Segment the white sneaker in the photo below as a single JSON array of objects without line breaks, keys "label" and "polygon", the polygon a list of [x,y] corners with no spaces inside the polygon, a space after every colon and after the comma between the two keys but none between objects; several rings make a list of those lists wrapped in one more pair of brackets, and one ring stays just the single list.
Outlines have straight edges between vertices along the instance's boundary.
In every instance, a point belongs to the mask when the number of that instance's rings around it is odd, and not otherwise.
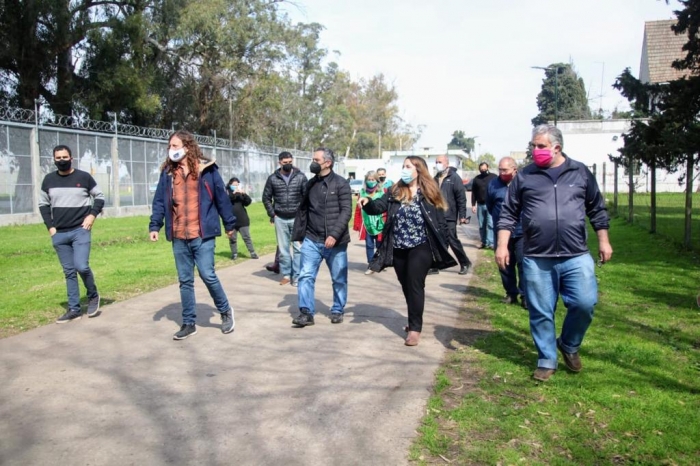
[{"label": "white sneaker", "polygon": [[375,272],[369,269],[364,273],[366,275],[370,275],[374,273]]}]

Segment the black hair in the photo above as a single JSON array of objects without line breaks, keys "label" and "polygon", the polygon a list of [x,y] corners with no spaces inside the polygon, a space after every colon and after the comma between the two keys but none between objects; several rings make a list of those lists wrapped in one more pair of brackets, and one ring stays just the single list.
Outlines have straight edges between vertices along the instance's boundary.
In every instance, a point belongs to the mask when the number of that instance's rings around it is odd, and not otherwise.
[{"label": "black hair", "polygon": [[65,150],[65,152],[66,150],[71,158],[72,158],[72,152],[70,148],[66,145],[62,145],[62,144],[54,147],[53,152],[53,156],[55,157],[56,152]]},{"label": "black hair", "polygon": [[282,151],[278,156],[278,161],[280,161],[286,158],[293,158],[293,156],[290,152],[286,151]]},{"label": "black hair", "polygon": [[231,184],[234,182],[238,182],[240,185],[240,181],[239,178],[235,177],[231,177],[227,184],[227,186],[233,185]]}]

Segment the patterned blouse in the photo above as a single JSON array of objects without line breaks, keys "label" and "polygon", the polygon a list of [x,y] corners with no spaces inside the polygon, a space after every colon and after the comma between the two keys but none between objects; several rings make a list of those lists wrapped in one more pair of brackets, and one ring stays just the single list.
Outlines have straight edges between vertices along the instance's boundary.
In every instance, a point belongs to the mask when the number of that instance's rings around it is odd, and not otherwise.
[{"label": "patterned blouse", "polygon": [[402,204],[395,216],[394,237],[394,247],[401,249],[411,249],[427,241],[425,220],[422,214],[420,204],[418,200],[420,195],[420,189],[409,204]]}]

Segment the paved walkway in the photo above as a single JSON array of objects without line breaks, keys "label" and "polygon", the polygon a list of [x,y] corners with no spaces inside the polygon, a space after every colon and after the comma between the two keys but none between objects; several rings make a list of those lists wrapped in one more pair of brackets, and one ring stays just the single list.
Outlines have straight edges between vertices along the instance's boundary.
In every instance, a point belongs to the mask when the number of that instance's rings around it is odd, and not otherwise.
[{"label": "paved walkway", "polygon": [[[0,464],[143,465],[177,464],[304,465],[397,465],[406,463],[408,451],[428,399],[436,370],[451,339],[451,332],[470,276],[459,276],[456,267],[428,277],[425,323],[419,347],[404,347],[405,302],[393,270],[365,277],[364,245],[354,235],[350,247],[349,300],[343,325],[330,324],[331,287],[327,269],[323,264],[317,282],[318,313],[315,326],[296,330],[290,320],[296,313],[296,287],[278,285],[279,277],[262,268],[270,256],[220,270],[219,275],[235,308],[236,331],[229,335],[220,334],[220,320],[202,283],[197,281],[198,334],[180,343],[171,339],[181,320],[177,284],[102,308],[102,316],[61,325],[49,325],[0,341]],[[459,229],[468,254],[474,261],[477,241],[478,229],[471,225]]]}]

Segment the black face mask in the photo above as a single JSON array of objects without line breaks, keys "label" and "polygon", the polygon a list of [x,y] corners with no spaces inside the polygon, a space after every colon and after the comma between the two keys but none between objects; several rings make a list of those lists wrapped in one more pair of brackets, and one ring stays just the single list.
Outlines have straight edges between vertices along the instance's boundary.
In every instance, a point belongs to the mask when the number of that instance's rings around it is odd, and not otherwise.
[{"label": "black face mask", "polygon": [[54,162],[59,171],[65,172],[70,170],[72,165],[72,161],[70,160],[55,160]]},{"label": "black face mask", "polygon": [[479,172],[483,175],[486,175],[488,172],[488,170],[483,170]]},{"label": "black face mask", "polygon": [[381,176],[377,178],[379,179],[379,181],[383,183],[386,179],[386,177],[385,176]]},{"label": "black face mask", "polygon": [[288,172],[292,171],[293,165],[292,163],[283,163],[281,167],[283,171],[288,173]]},{"label": "black face mask", "polygon": [[316,162],[312,162],[309,167],[309,171],[310,169],[311,173],[316,174],[316,175],[320,173],[322,169],[320,164]]}]

